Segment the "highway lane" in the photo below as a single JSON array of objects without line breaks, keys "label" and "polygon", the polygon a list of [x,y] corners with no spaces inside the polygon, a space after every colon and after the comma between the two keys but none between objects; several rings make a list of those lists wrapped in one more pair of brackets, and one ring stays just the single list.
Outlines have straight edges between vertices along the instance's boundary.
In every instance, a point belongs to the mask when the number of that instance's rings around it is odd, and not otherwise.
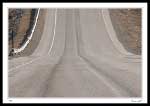
[{"label": "highway lane", "polygon": [[[104,21],[102,17],[102,13],[100,9],[57,9],[57,11],[54,9],[48,9],[46,17],[46,23],[44,27],[44,31],[40,42],[38,46],[32,55],[27,57],[22,57],[10,60],[9,63],[9,96],[12,97],[136,97],[141,96],[141,62],[133,62],[137,60],[128,58],[122,54],[114,47],[113,43],[109,37]],[[34,59],[38,59],[34,61]]]}]

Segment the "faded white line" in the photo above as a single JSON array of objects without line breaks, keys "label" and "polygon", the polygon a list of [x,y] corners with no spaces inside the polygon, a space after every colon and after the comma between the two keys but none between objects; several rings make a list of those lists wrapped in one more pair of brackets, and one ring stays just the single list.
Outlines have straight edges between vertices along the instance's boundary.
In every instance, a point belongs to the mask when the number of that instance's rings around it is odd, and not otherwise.
[{"label": "faded white line", "polygon": [[57,15],[57,8],[55,11],[55,20],[54,25],[53,36],[52,43],[50,48],[48,52],[48,55],[50,55],[53,45],[55,36],[56,27]]},{"label": "faded white line", "polygon": [[[32,59],[32,60],[23,64],[17,66],[13,68],[9,69],[9,71],[12,71],[13,70],[21,67],[29,64],[42,57],[44,56],[42,56],[35,59]],[[37,25],[37,21],[39,16],[40,9],[39,7],[36,19],[34,26],[32,30],[32,32],[29,38],[27,39],[30,40],[31,40],[32,37],[36,26]],[[25,47],[24,46],[24,48],[25,48]],[[20,51],[19,50],[19,52],[20,52]]]},{"label": "faded white line", "polygon": [[30,61],[23,64],[17,66],[13,68],[9,69],[9,72],[21,67],[29,64],[35,61],[36,60],[40,59],[40,58],[45,56],[40,56],[40,57],[33,59]]},{"label": "faded white line", "polygon": [[90,72],[94,75],[100,80],[109,88],[110,88],[111,91],[117,96],[122,96],[122,94],[126,95],[130,95],[115,84],[115,83],[108,79],[104,76],[100,75],[98,72],[94,71],[92,71],[92,69],[87,71],[89,71]]}]

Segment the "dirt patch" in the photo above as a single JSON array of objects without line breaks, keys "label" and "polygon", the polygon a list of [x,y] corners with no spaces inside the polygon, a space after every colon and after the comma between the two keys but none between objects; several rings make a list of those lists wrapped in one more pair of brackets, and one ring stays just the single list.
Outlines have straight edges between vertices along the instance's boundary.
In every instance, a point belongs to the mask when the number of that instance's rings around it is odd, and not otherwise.
[{"label": "dirt patch", "polygon": [[12,57],[10,57],[10,59],[22,56],[28,56],[32,54],[38,45],[40,41],[43,31],[45,22],[46,9],[41,9],[39,15],[39,16],[35,30],[33,34],[33,36],[30,42],[27,46],[22,52],[17,54]]},{"label": "dirt patch", "polygon": [[18,29],[17,34],[15,38],[15,42],[14,40],[15,44],[16,44],[18,45],[14,47],[17,48],[21,47],[22,39],[23,41],[24,37],[27,33],[26,33],[28,29],[30,24],[31,12],[31,8],[30,10],[28,9],[24,10],[25,12],[21,19],[20,20],[20,24]]},{"label": "dirt patch", "polygon": [[127,50],[132,53],[139,55],[141,55],[141,9],[109,9],[111,19],[118,38],[121,43],[122,43],[126,50]]},{"label": "dirt patch", "polygon": [[[9,14],[12,18],[9,19],[9,25],[10,27],[12,23],[13,30],[15,33],[13,41],[14,41],[13,48],[19,48],[21,45],[22,41],[24,38],[29,27],[30,23],[31,13],[31,9],[10,9],[9,12],[10,10]],[[9,47],[11,50],[12,46],[12,39],[9,39]],[[9,33],[12,29],[9,28]],[[11,36],[11,32],[9,36],[10,38]],[[14,12],[14,14],[10,14],[13,12]]]}]

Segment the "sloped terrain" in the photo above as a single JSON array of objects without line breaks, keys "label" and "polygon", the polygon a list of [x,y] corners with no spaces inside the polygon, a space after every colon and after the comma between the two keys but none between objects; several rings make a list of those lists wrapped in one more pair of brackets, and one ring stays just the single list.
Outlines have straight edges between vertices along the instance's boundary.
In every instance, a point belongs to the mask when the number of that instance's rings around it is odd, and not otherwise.
[{"label": "sloped terrain", "polygon": [[9,9],[9,52],[10,54],[10,50],[13,48],[17,48],[21,47],[21,46],[27,39],[27,38],[30,34],[33,27],[34,22],[36,14],[36,9]]},{"label": "sloped terrain", "polygon": [[20,44],[24,38],[28,29],[30,22],[31,13],[31,9],[10,9],[9,12],[9,45],[11,50],[12,44],[12,33],[14,38],[13,41],[14,39],[14,48],[19,48],[20,46]]},{"label": "sloped terrain", "polygon": [[118,38],[120,42],[124,45],[125,49],[129,50],[128,51],[133,53],[136,54],[140,55],[141,53],[141,33],[142,35],[141,30],[141,9],[109,9],[111,19],[115,30]]}]

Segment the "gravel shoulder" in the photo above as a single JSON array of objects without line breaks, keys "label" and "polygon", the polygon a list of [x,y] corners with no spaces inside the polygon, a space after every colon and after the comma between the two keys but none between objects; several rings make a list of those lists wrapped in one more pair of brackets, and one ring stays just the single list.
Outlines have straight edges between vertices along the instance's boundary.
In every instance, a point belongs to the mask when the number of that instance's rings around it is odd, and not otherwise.
[{"label": "gravel shoulder", "polygon": [[126,50],[137,55],[141,55],[141,9],[109,9],[109,11],[112,22],[114,29],[115,30],[119,41],[122,43]]}]

